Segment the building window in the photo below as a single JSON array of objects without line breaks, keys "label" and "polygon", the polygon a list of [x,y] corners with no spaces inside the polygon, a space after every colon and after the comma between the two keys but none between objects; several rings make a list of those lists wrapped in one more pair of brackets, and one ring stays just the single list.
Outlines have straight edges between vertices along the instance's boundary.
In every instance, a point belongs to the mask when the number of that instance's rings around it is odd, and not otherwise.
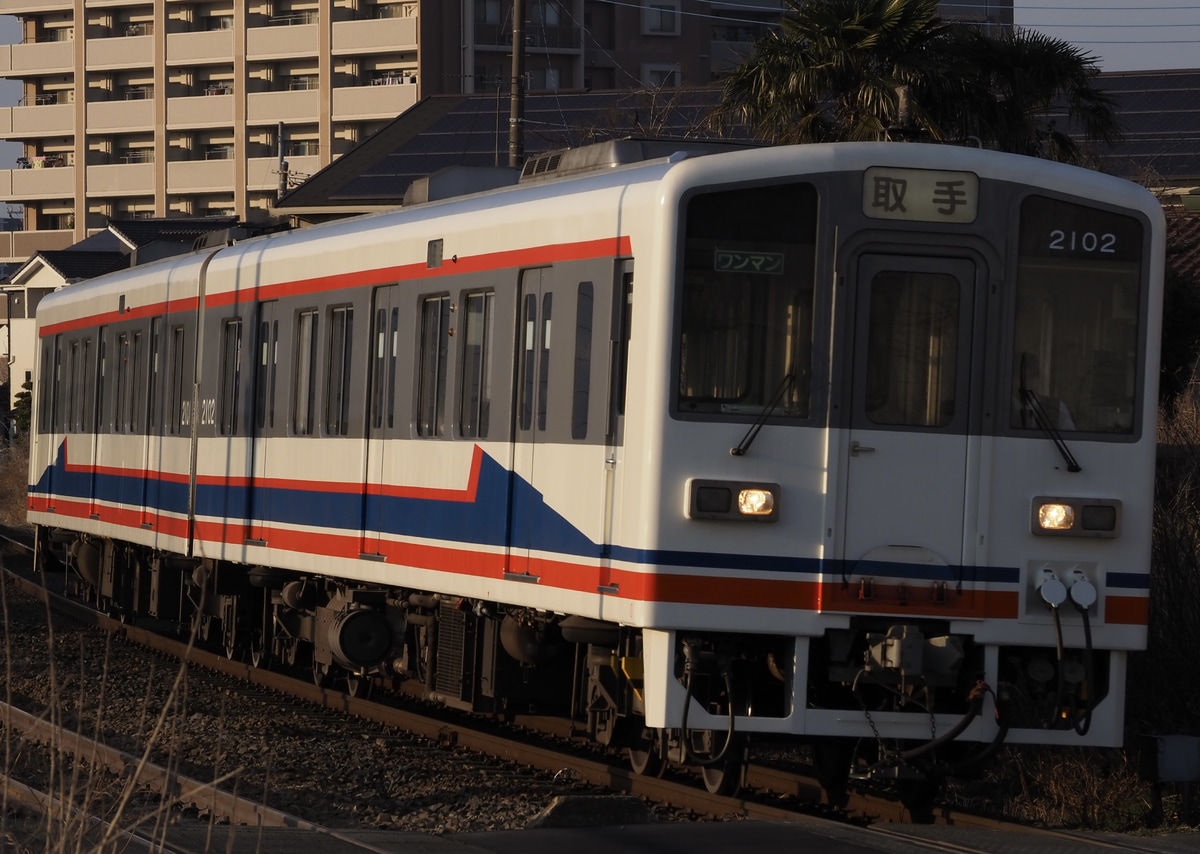
[{"label": "building window", "polygon": [[655,0],[644,4],[642,14],[642,34],[647,35],[661,35],[672,36],[679,35],[679,0]]},{"label": "building window", "polygon": [[680,84],[679,76],[679,69],[677,65],[647,65],[643,67],[642,77],[644,85],[650,88],[661,89],[677,88]]}]

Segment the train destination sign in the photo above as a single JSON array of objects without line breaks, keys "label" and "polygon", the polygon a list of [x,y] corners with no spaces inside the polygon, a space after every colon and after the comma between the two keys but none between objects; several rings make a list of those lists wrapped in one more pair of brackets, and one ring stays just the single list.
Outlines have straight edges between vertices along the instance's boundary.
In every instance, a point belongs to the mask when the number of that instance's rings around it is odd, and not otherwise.
[{"label": "train destination sign", "polygon": [[971,172],[898,168],[890,167],[870,167],[864,173],[863,196],[863,213],[870,218],[930,222],[958,223],[963,224],[974,222],[978,211],[978,177]]}]

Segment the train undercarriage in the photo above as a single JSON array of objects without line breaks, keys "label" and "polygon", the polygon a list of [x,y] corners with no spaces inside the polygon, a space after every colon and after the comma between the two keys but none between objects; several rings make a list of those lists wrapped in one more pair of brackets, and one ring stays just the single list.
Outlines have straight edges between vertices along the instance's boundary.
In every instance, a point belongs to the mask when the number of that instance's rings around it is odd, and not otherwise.
[{"label": "train undercarriage", "polygon": [[[74,594],[113,616],[128,620],[154,618],[196,635],[197,641],[258,666],[308,670],[316,685],[341,687],[360,697],[372,690],[397,689],[463,711],[503,718],[535,713],[569,718],[574,731],[608,747],[625,750],[636,774],[657,774],[673,764],[698,770],[710,792],[732,794],[742,785],[751,737],[735,725],[748,717],[786,719],[797,696],[804,695],[808,709],[852,710],[868,723],[873,737],[829,737],[808,740],[808,754],[833,800],[853,779],[882,781],[926,795],[944,776],[986,761],[1011,726],[1078,725],[1103,692],[1107,664],[1077,657],[1055,661],[1052,650],[1017,648],[1002,650],[994,707],[1006,713],[991,744],[954,741],[979,715],[989,688],[983,680],[983,649],[932,620],[919,623],[865,617],[808,644],[807,661],[799,661],[794,638],[698,631],[678,633],[673,675],[686,694],[678,726],[647,727],[641,630],[596,620],[400,588],[365,585],[282,570],[170,555],[100,537],[41,528],[38,534],[38,568],[69,570]],[[883,737],[874,720],[901,711],[930,721],[929,739],[897,741]],[[693,706],[726,723],[722,729],[688,724]],[[939,734],[934,715],[956,717],[960,724]],[[799,671],[805,680],[802,692],[795,684]]]}]

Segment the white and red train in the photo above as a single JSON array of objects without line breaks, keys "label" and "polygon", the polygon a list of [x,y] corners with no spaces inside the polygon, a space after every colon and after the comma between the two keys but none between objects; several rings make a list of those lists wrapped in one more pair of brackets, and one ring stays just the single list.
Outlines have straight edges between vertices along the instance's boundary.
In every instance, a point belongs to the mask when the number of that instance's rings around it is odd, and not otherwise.
[{"label": "white and red train", "polygon": [[39,350],[28,508],[44,553],[70,565],[91,597],[116,612],[175,618],[258,663],[311,664],[315,679],[407,679],[446,704],[503,715],[534,708],[575,715],[597,741],[627,746],[639,772],[668,760],[701,765],[712,789],[730,789],[748,737],[865,744],[857,768],[876,774],[997,743],[1122,744],[1126,655],[1146,646],[1164,222],[1159,203],[1141,187],[1087,170],[976,149],[914,144],[845,144],[652,154],[651,144],[628,140],[544,159],[518,185],[233,243],[61,289],[38,305]]}]

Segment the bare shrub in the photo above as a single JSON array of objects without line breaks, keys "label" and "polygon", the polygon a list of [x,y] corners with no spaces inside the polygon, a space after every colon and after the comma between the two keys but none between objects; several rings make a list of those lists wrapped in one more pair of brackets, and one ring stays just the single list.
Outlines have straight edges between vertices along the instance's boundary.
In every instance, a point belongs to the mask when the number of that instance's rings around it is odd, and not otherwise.
[{"label": "bare shrub", "polygon": [[22,438],[10,446],[0,450],[0,525],[11,528],[27,528],[26,515],[29,448],[27,439]]}]

